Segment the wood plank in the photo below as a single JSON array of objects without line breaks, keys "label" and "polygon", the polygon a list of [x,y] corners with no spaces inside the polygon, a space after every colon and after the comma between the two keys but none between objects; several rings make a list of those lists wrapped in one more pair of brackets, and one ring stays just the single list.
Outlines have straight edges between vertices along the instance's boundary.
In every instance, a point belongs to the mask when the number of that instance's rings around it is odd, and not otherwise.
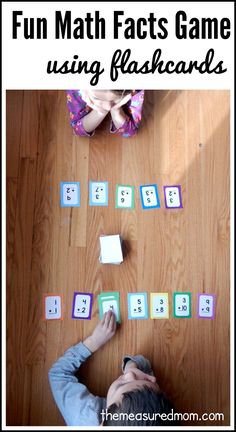
[{"label": "wood plank", "polygon": [[40,105],[40,91],[35,90],[35,91],[30,90],[26,90],[24,93],[22,112],[21,137],[22,141],[20,145],[20,157],[26,157],[35,158],[37,155],[38,140],[39,130],[39,125],[40,111],[39,113]]},{"label": "wood plank", "polygon": [[6,239],[6,279],[7,293],[8,291],[8,287],[10,287],[13,274],[12,269],[14,255],[15,237],[16,210],[17,198],[17,179],[11,178],[6,180],[6,230],[7,234]]},{"label": "wood plank", "polygon": [[36,162],[31,159],[25,158],[21,159],[17,195],[17,200],[15,230],[14,253],[12,264],[12,277],[10,283],[7,288],[7,406],[8,424],[14,425],[18,425],[22,424],[22,412],[24,380],[24,369],[26,358],[26,351],[28,334],[27,330],[28,312],[31,306],[29,300],[32,251],[34,205],[35,182]]},{"label": "wood plank", "polygon": [[7,144],[6,149],[6,174],[8,178],[14,178],[18,177],[19,163],[20,147],[21,129],[23,110],[23,91],[8,90],[6,93],[6,140]]}]

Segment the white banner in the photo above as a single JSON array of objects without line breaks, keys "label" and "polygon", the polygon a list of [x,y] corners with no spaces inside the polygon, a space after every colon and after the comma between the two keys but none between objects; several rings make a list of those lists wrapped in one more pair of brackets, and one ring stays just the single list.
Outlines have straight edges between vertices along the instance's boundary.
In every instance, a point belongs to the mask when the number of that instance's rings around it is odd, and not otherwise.
[{"label": "white banner", "polygon": [[111,88],[178,89],[202,89],[229,88],[234,76],[234,2],[81,2],[2,2],[3,68],[3,87],[9,89],[57,89],[95,87],[103,89]]}]

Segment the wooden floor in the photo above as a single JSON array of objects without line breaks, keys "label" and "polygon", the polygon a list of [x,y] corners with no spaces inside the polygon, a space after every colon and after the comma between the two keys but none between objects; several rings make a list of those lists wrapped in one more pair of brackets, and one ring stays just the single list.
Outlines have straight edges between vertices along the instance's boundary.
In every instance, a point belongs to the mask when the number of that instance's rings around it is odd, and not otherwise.
[{"label": "wooden floor", "polygon": [[[109,125],[106,121],[92,139],[75,137],[70,126],[64,91],[7,91],[7,337],[7,425],[36,425],[53,426],[65,424],[53,400],[48,381],[48,371],[53,362],[69,347],[87,336],[98,321],[97,295],[102,291],[120,291],[122,324],[115,337],[82,366],[81,377],[92,392],[105,396],[108,386],[120,373],[121,358],[125,354],[142,354],[150,359],[160,385],[174,403],[178,412],[224,413],[224,422],[187,422],[193,425],[228,425],[230,381],[229,370],[229,304],[230,300],[229,241],[229,91],[146,91],[142,124],[138,134],[133,140],[112,136],[108,131]],[[193,304],[192,319],[179,319],[171,317],[167,320],[127,320],[127,291],[164,292],[187,291],[192,293]],[[99,235],[120,233],[125,241],[126,257],[121,266],[104,266],[99,263]],[[93,292],[95,296],[91,321],[71,320],[72,299],[74,291]],[[42,299],[43,293],[63,294],[65,316],[63,321],[42,321]],[[81,208],[60,208],[59,197],[59,181],[81,181]],[[87,203],[88,180],[105,180],[109,182],[110,199],[108,207],[89,207]],[[160,192],[161,206],[159,210],[141,210],[138,185],[157,183]],[[135,185],[135,211],[115,209],[115,187],[117,183]],[[216,293],[216,320],[197,319],[196,314],[197,293]],[[183,210],[165,210],[162,189],[165,184],[181,184],[183,193]]]}]

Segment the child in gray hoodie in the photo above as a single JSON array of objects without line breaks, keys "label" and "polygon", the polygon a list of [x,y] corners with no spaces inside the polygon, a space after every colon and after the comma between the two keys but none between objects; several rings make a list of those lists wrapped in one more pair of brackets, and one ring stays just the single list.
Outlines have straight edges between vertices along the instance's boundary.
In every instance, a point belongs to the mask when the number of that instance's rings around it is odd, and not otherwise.
[{"label": "child in gray hoodie", "polygon": [[68,349],[63,356],[56,361],[49,371],[49,379],[52,392],[56,403],[65,421],[68,426],[136,426],[175,425],[180,424],[173,420],[173,406],[161,391],[153,374],[149,361],[141,355],[124,357],[122,363],[122,375],[113,382],[109,388],[106,398],[92,395],[85,385],[79,382],[75,374],[83,363],[116,333],[116,317],[110,310],[103,317],[89,337]]}]

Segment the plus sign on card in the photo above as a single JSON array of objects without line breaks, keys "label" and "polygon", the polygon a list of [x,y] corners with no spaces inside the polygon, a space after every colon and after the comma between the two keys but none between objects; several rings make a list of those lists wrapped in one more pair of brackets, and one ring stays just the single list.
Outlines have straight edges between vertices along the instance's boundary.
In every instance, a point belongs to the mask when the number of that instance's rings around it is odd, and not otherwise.
[{"label": "plus sign on card", "polygon": [[171,209],[182,208],[183,206],[182,204],[181,187],[180,185],[174,185],[172,186],[164,186],[164,190],[165,206],[167,209]]},{"label": "plus sign on card", "polygon": [[80,205],[80,183],[78,182],[61,182],[60,185],[60,197],[61,207],[79,207]]}]

